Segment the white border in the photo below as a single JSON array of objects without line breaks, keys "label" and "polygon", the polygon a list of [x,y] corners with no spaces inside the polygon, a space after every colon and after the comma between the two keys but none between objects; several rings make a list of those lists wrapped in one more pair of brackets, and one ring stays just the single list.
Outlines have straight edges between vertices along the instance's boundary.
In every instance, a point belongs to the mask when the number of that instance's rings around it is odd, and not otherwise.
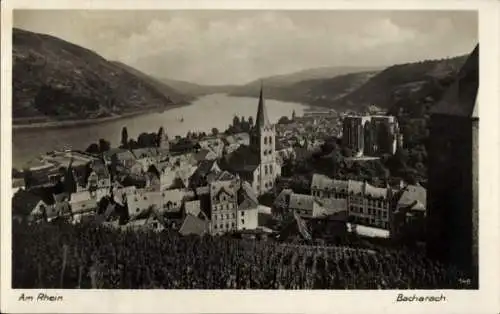
[{"label": "white border", "polygon": [[[340,312],[349,313],[372,313],[376,310],[385,313],[500,313],[499,269],[499,206],[497,194],[499,190],[498,146],[500,85],[499,21],[500,6],[498,1],[376,1],[329,1],[311,0],[255,1],[239,0],[211,1],[93,0],[23,0],[15,1],[2,0],[1,118],[1,223],[1,312],[46,313],[94,312],[139,313],[305,313],[313,312],[322,313]],[[385,9],[479,10],[480,70],[480,153],[479,158],[480,176],[480,235],[480,291],[446,291],[402,291],[406,294],[430,295],[444,293],[448,301],[434,304],[395,303],[398,291],[379,291],[254,291],[134,290],[97,291],[83,290],[44,290],[49,293],[62,295],[65,302],[41,303],[24,303],[16,301],[21,292],[37,293],[43,291],[33,290],[14,290],[10,289],[11,277],[11,224],[10,180],[12,160],[11,147],[11,61],[12,9],[15,8],[101,9],[285,9],[289,10],[310,9],[378,10]]]}]

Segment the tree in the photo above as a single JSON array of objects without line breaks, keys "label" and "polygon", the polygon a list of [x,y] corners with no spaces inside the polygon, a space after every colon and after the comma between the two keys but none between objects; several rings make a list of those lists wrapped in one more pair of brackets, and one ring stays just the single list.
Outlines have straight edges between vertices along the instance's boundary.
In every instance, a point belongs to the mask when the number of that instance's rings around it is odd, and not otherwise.
[{"label": "tree", "polygon": [[104,139],[99,139],[99,152],[102,153],[110,150],[111,147],[110,142],[109,142]]},{"label": "tree", "polygon": [[212,127],[212,134],[216,136],[217,135],[219,134],[219,130],[218,129],[214,127],[213,129]]},{"label": "tree", "polygon": [[164,139],[165,135],[164,128],[162,127],[160,127],[157,133],[156,143],[158,147],[160,146]]},{"label": "tree", "polygon": [[93,143],[89,145],[85,151],[88,153],[93,154],[98,154],[100,153],[100,149],[98,144],[94,143]]},{"label": "tree", "polygon": [[295,110],[293,110],[292,115],[292,120],[293,122],[296,118],[296,114]]},{"label": "tree", "polygon": [[157,144],[157,134],[155,133],[142,133],[138,136],[137,143],[139,147],[140,148],[151,147],[155,147]]},{"label": "tree", "polygon": [[290,122],[289,118],[287,116],[283,116],[278,120],[278,124],[289,124]]},{"label": "tree", "polygon": [[24,175],[24,181],[26,189],[28,189],[32,186],[34,182],[33,175],[32,171],[28,169],[24,169],[23,173]]},{"label": "tree", "polygon": [[240,122],[240,121],[239,117],[235,115],[233,119],[233,126],[239,126]]},{"label": "tree", "polygon": [[121,139],[121,144],[122,148],[127,148],[128,144],[128,132],[126,127],[124,127],[122,128]]}]

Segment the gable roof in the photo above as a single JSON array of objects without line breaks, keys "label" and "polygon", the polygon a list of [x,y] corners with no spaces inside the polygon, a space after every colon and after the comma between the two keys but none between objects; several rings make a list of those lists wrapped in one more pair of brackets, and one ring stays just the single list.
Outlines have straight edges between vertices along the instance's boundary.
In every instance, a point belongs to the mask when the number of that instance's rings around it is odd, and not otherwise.
[{"label": "gable roof", "polygon": [[210,183],[216,181],[231,181],[236,179],[236,177],[232,174],[225,170],[217,173],[212,173],[207,176],[207,180],[209,184]]},{"label": "gable roof", "polygon": [[238,191],[237,197],[238,201],[238,208],[241,209],[247,209],[256,208],[259,204],[259,202],[252,187],[251,188],[250,184],[245,181],[244,180],[241,184],[240,188]]},{"label": "gable roof", "polygon": [[202,160],[199,164],[197,169],[196,170],[193,175],[204,177],[209,174],[216,163],[216,161],[214,160]]},{"label": "gable roof", "polygon": [[179,230],[179,233],[184,236],[189,235],[198,235],[200,236],[208,232],[208,226],[207,221],[205,221],[201,219],[190,214],[187,214]]},{"label": "gable roof", "polygon": [[328,198],[330,199],[323,199],[318,201],[322,208],[323,208],[326,215],[330,215],[337,214],[337,213],[347,211],[347,199],[332,199]]},{"label": "gable roof", "polygon": [[245,132],[241,132],[241,133],[232,134],[225,137],[223,140],[225,144],[230,145],[234,144],[249,145],[250,143],[250,137],[249,133]]},{"label": "gable roof", "polygon": [[191,214],[195,216],[197,216],[199,215],[201,211],[201,207],[200,200],[192,200],[194,201],[189,201],[185,202],[185,210],[186,214]]},{"label": "gable roof", "polygon": [[133,155],[131,151],[127,150],[123,150],[123,151],[118,152],[115,154],[117,159],[121,161],[130,160],[136,160],[135,156]]},{"label": "gable roof", "polygon": [[226,157],[226,161],[230,169],[237,172],[252,172],[259,166],[260,162],[260,158],[257,152],[253,150],[248,146],[243,145]]},{"label": "gable roof", "polygon": [[311,182],[311,189],[328,190],[342,190],[347,191],[348,189],[348,182],[349,181],[332,179],[326,176],[326,175],[314,173]]},{"label": "gable roof", "polygon": [[427,195],[427,190],[423,187],[419,185],[407,185],[402,191],[402,193],[398,201],[398,207],[405,206],[409,206],[413,205],[416,201],[420,203],[423,207],[426,207],[427,201],[426,197]]},{"label": "gable roof", "polygon": [[455,116],[470,117],[477,116],[476,101],[479,84],[479,43],[469,56],[460,70],[454,83],[448,88],[443,97],[435,107],[431,109],[431,114],[437,114]]},{"label": "gable roof", "polygon": [[131,151],[134,156],[136,159],[147,158],[153,158],[158,156],[158,150],[157,152],[156,148],[150,147],[146,147],[148,148],[144,148],[132,149]]}]

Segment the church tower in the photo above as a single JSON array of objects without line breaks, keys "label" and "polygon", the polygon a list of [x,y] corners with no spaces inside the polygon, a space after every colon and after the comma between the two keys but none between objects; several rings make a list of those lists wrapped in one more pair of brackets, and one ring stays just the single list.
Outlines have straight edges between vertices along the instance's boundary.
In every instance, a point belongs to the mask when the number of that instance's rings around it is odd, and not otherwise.
[{"label": "church tower", "polygon": [[274,125],[270,123],[265,106],[263,95],[263,87],[261,86],[258,107],[256,119],[254,128],[252,129],[251,140],[251,145],[254,150],[256,150],[259,157],[259,173],[257,176],[258,186],[257,190],[258,194],[262,194],[272,189],[278,173],[276,162],[275,145],[275,129]]}]

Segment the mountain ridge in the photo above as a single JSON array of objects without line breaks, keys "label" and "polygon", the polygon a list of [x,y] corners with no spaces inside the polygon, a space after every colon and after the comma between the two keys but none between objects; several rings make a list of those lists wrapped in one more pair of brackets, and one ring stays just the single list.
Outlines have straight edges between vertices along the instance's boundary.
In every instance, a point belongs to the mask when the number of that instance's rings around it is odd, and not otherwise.
[{"label": "mountain ridge", "polygon": [[19,124],[37,122],[60,121],[105,118],[149,110],[159,110],[188,103],[194,97],[184,95],[165,85],[153,84],[154,79],[146,80],[146,74],[141,77],[129,70],[119,67],[91,50],[71,43],[50,35],[36,33],[20,29],[14,27],[12,52],[13,62],[13,124]]}]

